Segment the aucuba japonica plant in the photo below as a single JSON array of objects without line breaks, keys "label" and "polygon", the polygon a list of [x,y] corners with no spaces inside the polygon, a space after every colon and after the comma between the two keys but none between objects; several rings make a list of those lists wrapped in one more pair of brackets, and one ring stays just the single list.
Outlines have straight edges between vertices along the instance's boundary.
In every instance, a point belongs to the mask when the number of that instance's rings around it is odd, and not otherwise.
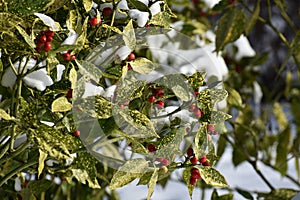
[{"label": "aucuba japonica plant", "polygon": [[[217,1],[195,0],[191,1],[111,0],[107,1],[93,0],[21,0],[1,0],[0,5],[0,149],[0,199],[119,199],[117,189],[137,179],[139,185],[148,185],[147,200],[154,194],[156,185],[165,186],[173,174],[178,174],[178,180],[188,188],[188,196],[192,197],[195,188],[226,188],[230,191],[234,190],[247,197],[253,193],[230,187],[222,173],[222,166],[217,171],[216,166],[227,144],[234,147],[233,163],[237,165],[245,159],[255,167],[258,160],[250,143],[245,143],[250,155],[243,152],[244,145],[237,141],[253,132],[248,116],[252,109],[242,103],[248,99],[247,91],[260,87],[249,75],[256,72],[244,70],[242,64],[248,61],[249,65],[259,65],[263,58],[244,42],[258,19],[266,23],[278,33],[270,20],[266,21],[259,17],[260,0],[253,11],[247,7],[244,1],[221,0]],[[289,153],[284,147],[289,142],[281,133],[279,146],[285,150],[277,153],[275,168],[284,175],[284,169],[280,168],[281,159]],[[279,130],[288,130],[286,120],[281,117],[282,111],[278,104],[274,104],[276,118],[283,123]],[[277,190],[290,198],[295,190]],[[296,59],[296,39],[289,45],[294,47],[291,54]],[[279,194],[276,189],[271,187],[271,198]],[[256,167],[257,172],[267,184],[271,185]],[[214,189],[211,199],[220,198]],[[284,5],[276,1],[276,5],[283,9]],[[233,198],[231,193],[221,197]],[[249,17],[244,14],[245,10],[250,11]],[[244,80],[250,80],[245,85],[241,84]],[[296,156],[298,148],[292,148]]]}]

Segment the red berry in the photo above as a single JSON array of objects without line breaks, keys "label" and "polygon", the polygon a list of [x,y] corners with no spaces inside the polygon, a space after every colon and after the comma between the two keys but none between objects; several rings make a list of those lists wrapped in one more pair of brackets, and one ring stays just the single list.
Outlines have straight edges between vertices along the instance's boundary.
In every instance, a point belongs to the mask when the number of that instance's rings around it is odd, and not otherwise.
[{"label": "red berry", "polygon": [[199,162],[202,164],[205,162],[206,162],[207,158],[206,155],[204,155],[200,158]]},{"label": "red berry", "polygon": [[103,9],[102,14],[105,15],[110,15],[114,12],[113,11],[110,7],[107,7]]},{"label": "red berry", "polygon": [[73,90],[71,89],[69,89],[66,96],[68,98],[72,98],[72,94]]},{"label": "red berry", "polygon": [[164,102],[163,101],[159,101],[156,103],[156,107],[161,109],[164,108]]},{"label": "red berry", "polygon": [[35,49],[37,52],[38,53],[42,52],[41,51],[40,47],[36,47]]},{"label": "red berry", "polygon": [[98,20],[97,17],[94,17],[90,19],[90,24],[91,26],[95,26],[99,24],[101,21],[102,20]]},{"label": "red berry", "polygon": [[47,36],[46,41],[48,42],[52,42],[53,38],[51,36]]},{"label": "red berry", "polygon": [[197,181],[198,180],[192,177],[190,177],[190,185],[195,185]]},{"label": "red berry", "polygon": [[35,39],[35,42],[38,47],[42,46],[44,43],[45,42],[41,42],[39,39]]},{"label": "red berry", "polygon": [[163,98],[164,97],[164,93],[160,93],[156,96],[159,98]]},{"label": "red berry", "polygon": [[162,166],[168,166],[169,164],[169,160],[165,158],[161,163]]},{"label": "red berry", "polygon": [[63,58],[65,61],[69,61],[71,59],[71,55],[69,53],[65,53],[63,54]]},{"label": "red berry", "polygon": [[194,94],[196,96],[200,93],[197,91],[195,91]]},{"label": "red berry", "polygon": [[71,58],[71,60],[76,60],[76,56],[74,55],[72,55]]},{"label": "red berry", "polygon": [[158,96],[158,95],[163,93],[163,89],[162,88],[158,88],[156,89],[152,89],[152,94],[156,96]]},{"label": "red berry", "polygon": [[202,163],[203,166],[210,166],[210,164],[207,160],[206,162]]},{"label": "red berry", "polygon": [[203,114],[202,113],[200,109],[196,108],[193,113],[194,113],[195,116],[199,118],[202,117]]},{"label": "red berry", "polygon": [[147,148],[148,148],[149,152],[155,152],[156,150],[156,149],[155,145],[151,144],[149,144]]},{"label": "red berry", "polygon": [[193,104],[189,106],[189,111],[192,112],[196,109],[197,109],[196,105]]},{"label": "red berry", "polygon": [[77,137],[80,135],[80,131],[78,130],[77,130],[73,132],[73,134],[76,138]]},{"label": "red berry", "polygon": [[238,73],[240,73],[244,70],[243,69],[240,65],[236,65],[235,67],[235,71]]},{"label": "red berry", "polygon": [[50,51],[51,47],[51,46],[50,42],[46,42],[44,45],[44,51],[46,52]]},{"label": "red berry", "polygon": [[66,182],[67,180],[64,176],[62,179],[61,177],[61,182]]},{"label": "red berry", "polygon": [[45,35],[41,35],[43,36],[40,36],[38,40],[39,40],[40,43],[45,43],[47,41],[47,37]]},{"label": "red berry", "polygon": [[131,53],[130,53],[127,58],[128,62],[129,61],[135,60],[135,54]]},{"label": "red berry", "polygon": [[153,103],[154,103],[156,99],[155,96],[149,96],[148,101],[148,102]]},{"label": "red berry", "polygon": [[190,157],[194,156],[194,152],[192,148],[189,148],[187,151],[187,156]]},{"label": "red berry", "polygon": [[197,165],[198,159],[196,157],[192,157],[190,160],[191,164],[195,165],[196,163]]},{"label": "red berry", "polygon": [[198,169],[196,168],[192,168],[191,171],[191,177],[195,178],[196,179],[201,179],[200,173]]},{"label": "red berry", "polygon": [[47,30],[43,33],[48,37],[53,37],[55,33],[56,32],[54,32],[50,30]]},{"label": "red berry", "polygon": [[161,166],[165,166],[169,165],[169,160],[166,158],[156,158],[156,161],[160,163]]},{"label": "red berry", "polygon": [[207,127],[207,132],[210,133],[211,133],[215,130],[215,126],[211,124],[207,125],[206,129]]}]

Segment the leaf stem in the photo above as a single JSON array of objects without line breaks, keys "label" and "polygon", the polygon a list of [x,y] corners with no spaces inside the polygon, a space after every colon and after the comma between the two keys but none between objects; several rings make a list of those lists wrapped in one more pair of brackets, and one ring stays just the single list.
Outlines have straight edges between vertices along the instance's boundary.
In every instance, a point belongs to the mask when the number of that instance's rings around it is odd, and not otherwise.
[{"label": "leaf stem", "polygon": [[[30,141],[28,140],[19,147],[12,153],[11,153],[9,157],[4,158],[0,160],[0,165],[1,165],[8,160],[9,160],[15,157],[21,153],[27,148],[30,143]],[[0,159],[4,154],[2,156],[0,153]]]},{"label": "leaf stem", "polygon": [[25,169],[30,167],[38,163],[38,161],[37,160],[33,160],[33,161],[26,163],[25,164],[18,167],[9,173],[1,180],[0,181],[0,187],[5,183],[11,178],[18,173],[24,170]]}]

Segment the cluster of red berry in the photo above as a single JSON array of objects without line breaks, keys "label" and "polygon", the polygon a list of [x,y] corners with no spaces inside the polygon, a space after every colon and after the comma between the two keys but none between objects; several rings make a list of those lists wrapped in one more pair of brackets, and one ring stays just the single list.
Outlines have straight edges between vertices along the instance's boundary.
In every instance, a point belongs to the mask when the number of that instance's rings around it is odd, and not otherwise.
[{"label": "cluster of red berry", "polygon": [[156,101],[158,97],[159,98],[163,98],[164,97],[164,93],[162,88],[155,88],[157,89],[152,89],[151,91],[152,93],[153,94],[148,97],[148,102],[152,103],[156,102],[156,107],[160,109],[164,108],[164,101],[158,100],[160,101]]},{"label": "cluster of red berry", "polygon": [[76,58],[76,56],[75,55],[71,55],[71,51],[69,51],[67,52],[62,54],[63,59],[66,61],[75,60]]},{"label": "cluster of red berry", "polygon": [[[210,166],[209,160],[208,162],[206,156],[207,155],[203,155],[199,160],[195,157],[194,150],[191,148],[190,147],[187,151],[187,155],[190,160],[191,164],[195,165],[199,163],[204,166]],[[198,179],[201,179],[200,173],[198,169],[196,168],[192,168],[191,171],[190,183],[191,185],[195,185]]]},{"label": "cluster of red berry", "polygon": [[[134,53],[130,53],[127,58],[127,61],[132,61],[136,59],[136,57]],[[127,69],[129,70],[133,69],[132,68],[130,64],[131,63],[127,63]]]},{"label": "cluster of red berry", "polygon": [[197,159],[199,158],[195,157],[194,150],[191,148],[190,147],[187,151],[187,155],[190,160],[191,164],[195,165],[199,163],[204,166],[210,166],[209,160],[208,162],[206,156],[207,155],[203,155],[199,160]]},{"label": "cluster of red berry", "polygon": [[47,52],[51,50],[51,43],[53,39],[53,37],[55,33],[56,32],[54,32],[50,30],[44,30],[46,31],[41,31],[41,35],[34,41],[37,46],[36,49],[37,52],[40,53],[42,48],[45,52]]}]

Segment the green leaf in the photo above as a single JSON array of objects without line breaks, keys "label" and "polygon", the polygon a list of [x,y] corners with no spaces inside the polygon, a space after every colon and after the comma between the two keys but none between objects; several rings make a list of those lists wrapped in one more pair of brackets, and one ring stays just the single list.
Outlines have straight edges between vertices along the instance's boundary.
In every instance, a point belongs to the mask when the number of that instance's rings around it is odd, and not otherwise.
[{"label": "green leaf", "polygon": [[68,111],[72,109],[72,105],[68,100],[66,97],[60,97],[58,98],[52,102],[51,108],[52,112],[64,112]]},{"label": "green leaf", "polygon": [[150,199],[154,191],[156,184],[156,183],[158,179],[158,169],[155,169],[148,184],[148,191],[147,200],[151,200]]},{"label": "green leaf", "polygon": [[127,1],[129,5],[129,7],[132,7],[144,12],[149,12],[150,14],[150,11],[147,5],[146,5],[140,1],[136,0],[127,0]]},{"label": "green leaf", "polygon": [[245,198],[250,200],[254,200],[254,199],[250,192],[248,192],[248,191],[237,188],[237,192],[243,196]]},{"label": "green leaf", "polygon": [[147,74],[151,72],[156,68],[158,67],[158,65],[153,63],[153,62],[147,59],[147,58],[140,57],[136,59],[135,60],[130,62],[130,64],[132,68],[135,72],[137,72],[141,74]]},{"label": "green leaf", "polygon": [[279,188],[281,189],[276,189],[271,191],[271,192],[266,194],[262,193],[258,194],[258,198],[259,198],[263,197],[264,199],[265,200],[271,200],[278,199],[278,200],[280,199],[285,200],[290,199],[296,195],[299,191],[293,189],[285,188]]},{"label": "green leaf", "polygon": [[246,17],[244,13],[240,10],[238,8],[235,8],[228,10],[220,19],[217,26],[216,35],[216,50],[217,52],[221,50],[225,47],[225,45],[238,39],[243,32],[245,28],[246,22]]},{"label": "green leaf", "polygon": [[77,78],[77,72],[74,67],[72,67],[69,73],[69,80],[71,83],[71,89],[74,89],[76,84]]},{"label": "green leaf", "polygon": [[195,145],[194,152],[196,157],[198,158],[203,155],[207,147],[207,135],[206,126],[204,125],[202,125],[198,130],[194,139]]},{"label": "green leaf", "polygon": [[135,50],[136,44],[136,39],[135,32],[133,27],[132,20],[130,20],[126,26],[123,31],[123,39],[125,43],[125,45],[131,49],[133,51]]},{"label": "green leaf", "polygon": [[123,108],[123,109],[118,108],[118,113],[121,117],[122,118],[115,117],[115,119],[120,127],[125,127],[123,131],[132,136],[132,137],[145,138],[159,138],[152,123],[148,117],[137,110],[131,110]]},{"label": "green leaf", "polygon": [[235,167],[242,163],[242,162],[246,161],[247,158],[245,154],[238,148],[234,148],[233,150],[232,157],[232,163],[233,163]]},{"label": "green leaf", "polygon": [[39,158],[38,173],[38,178],[42,172],[44,168],[44,163],[48,155],[48,154],[43,151],[39,149]]},{"label": "green leaf", "polygon": [[120,105],[126,102],[131,101],[137,98],[140,98],[143,94],[143,90],[146,85],[146,82],[144,81],[139,80],[135,81],[125,79],[123,83],[122,82],[122,87],[119,88],[119,92],[117,93],[116,104]]},{"label": "green leaf", "polygon": [[156,80],[156,83],[172,90],[176,96],[177,97],[181,99],[179,100],[186,101],[190,101],[192,97],[193,91],[193,90],[186,81],[188,81],[187,80],[184,75],[180,74],[171,74],[164,76],[161,78]]},{"label": "green leaf", "polygon": [[278,170],[283,176],[285,175],[288,168],[287,162],[288,158],[287,159],[290,149],[290,141],[292,137],[291,131],[289,127],[288,127],[278,135],[278,143],[276,151],[276,161],[275,166]]},{"label": "green leaf", "polygon": [[53,183],[53,182],[50,181],[45,179],[41,179],[43,180],[38,180],[30,181],[27,186],[30,190],[35,196],[40,196],[41,194],[49,189]]},{"label": "green leaf", "polygon": [[277,121],[279,127],[282,131],[286,129],[289,125],[287,118],[281,106],[278,102],[275,102],[273,106],[273,112]]},{"label": "green leaf", "polygon": [[195,73],[188,77],[188,81],[189,83],[195,91],[199,91],[198,90],[201,85],[202,87],[204,83],[204,79],[206,72],[195,72]]},{"label": "green leaf", "polygon": [[225,138],[225,137],[220,136],[218,140],[217,149],[217,156],[220,157],[222,156],[225,151],[227,142]]},{"label": "green leaf", "polygon": [[185,127],[182,127],[178,128],[173,128],[170,132],[160,139],[158,139],[157,143],[158,143],[157,147],[158,149],[156,152],[155,156],[158,157],[162,158],[166,158],[171,161],[174,160],[175,156],[179,154],[181,154],[180,148],[180,144],[181,144],[184,137],[186,133],[186,129]]},{"label": "green leaf", "polygon": [[96,159],[90,154],[86,152],[80,152],[74,160],[71,167],[72,167],[71,171],[72,171],[75,178],[80,182],[84,184],[88,183],[88,184],[90,188],[100,188],[100,186],[97,179],[97,170],[96,165],[100,162]]},{"label": "green leaf", "polygon": [[48,154],[53,158],[60,160],[64,159],[71,158],[71,156],[67,147],[60,138],[64,137],[60,131],[46,125],[41,125],[36,129],[31,131],[30,134],[30,138],[36,145],[39,149]]},{"label": "green leaf", "polygon": [[182,177],[184,181],[188,187],[188,191],[191,198],[192,198],[193,191],[195,187],[195,186],[190,184],[191,171],[191,167],[186,167],[184,171],[183,170],[183,174],[182,176],[184,177]]},{"label": "green leaf", "polygon": [[35,44],[23,28],[19,26],[15,26],[16,28],[22,36],[27,44],[33,49],[37,46]]},{"label": "green leaf", "polygon": [[239,93],[234,89],[230,87],[227,87],[226,89],[230,95],[228,95],[227,99],[227,103],[235,107],[240,108],[243,106],[242,99]]},{"label": "green leaf", "polygon": [[112,106],[111,102],[106,99],[102,96],[101,95],[97,95],[97,96],[88,97],[83,99],[83,102],[80,103],[80,107],[83,111],[91,116],[91,117],[99,119],[107,119],[111,117],[112,115]]},{"label": "green leaf", "polygon": [[224,121],[231,118],[231,115],[225,113],[221,111],[212,111],[211,114],[211,119],[210,123],[213,124],[215,124],[224,123]]},{"label": "green leaf", "polygon": [[149,24],[160,26],[162,26],[162,27],[167,29],[170,28],[170,15],[165,12],[160,12],[156,14],[157,15],[152,16],[150,20],[149,19]]},{"label": "green leaf", "polygon": [[110,30],[118,34],[122,34],[121,30],[119,28],[105,24],[100,25],[103,27],[101,28],[105,28]]},{"label": "green leaf", "polygon": [[75,46],[76,44],[79,48],[76,50],[79,51],[84,48],[86,40],[87,35],[87,31],[88,19],[90,18],[86,17],[86,19],[84,21],[83,25],[81,26],[78,25],[78,29],[80,27],[81,29],[80,30],[76,30],[76,32],[80,34],[77,39],[75,43]]},{"label": "green leaf", "polygon": [[29,15],[40,11],[48,5],[51,1],[52,0],[9,0],[11,1],[7,1],[7,6],[10,12],[14,14],[21,15]]},{"label": "green leaf", "polygon": [[6,111],[2,109],[0,109],[0,118],[4,119],[5,120],[14,120],[15,118],[10,116],[7,112],[6,114]]},{"label": "green leaf", "polygon": [[213,168],[209,167],[201,167],[203,168],[199,168],[200,173],[202,178],[205,182],[207,184],[211,186],[221,188],[225,188],[229,187],[223,175],[217,170]]},{"label": "green leaf", "polygon": [[136,158],[128,161],[114,174],[109,187],[112,190],[123,186],[129,183],[135,179],[141,177],[145,172],[145,170],[148,166],[148,162],[144,159],[140,158]]},{"label": "green leaf", "polygon": [[228,94],[226,90],[225,89],[221,89],[214,88],[210,89],[209,90],[209,91],[211,95],[212,103],[214,104],[223,100],[227,98]]},{"label": "green leaf", "polygon": [[249,35],[250,32],[256,23],[257,19],[259,18],[260,10],[260,0],[257,0],[256,5],[252,14],[249,20],[245,29],[245,34],[248,35]]},{"label": "green leaf", "polygon": [[102,73],[100,69],[98,68],[93,64],[89,62],[85,61],[81,61],[81,64],[79,61],[75,60],[79,68],[79,72],[84,76],[89,78],[94,81],[99,82],[99,80],[102,76]]},{"label": "green leaf", "polygon": [[91,10],[92,9],[93,1],[94,0],[83,0],[83,5],[86,11],[87,12]]},{"label": "green leaf", "polygon": [[7,31],[15,27],[16,25],[17,27],[19,23],[22,23],[22,18],[17,17],[17,16],[10,13],[0,13],[0,32]]},{"label": "green leaf", "polygon": [[69,10],[69,11],[66,23],[68,30],[76,30],[77,22],[78,17],[77,14],[76,10]]}]

